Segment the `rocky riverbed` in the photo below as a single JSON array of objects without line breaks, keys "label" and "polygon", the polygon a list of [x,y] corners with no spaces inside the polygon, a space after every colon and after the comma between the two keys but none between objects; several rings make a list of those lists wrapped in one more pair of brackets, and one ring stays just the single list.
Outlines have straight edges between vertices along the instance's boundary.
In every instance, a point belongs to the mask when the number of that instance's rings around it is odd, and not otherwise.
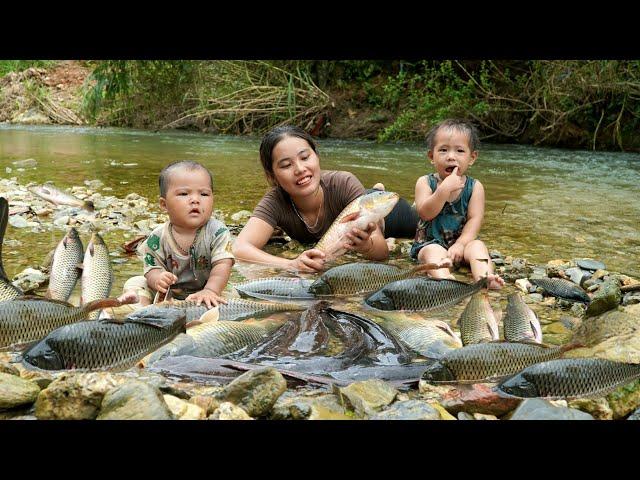
[{"label": "rocky riverbed", "polygon": [[[136,367],[125,372],[50,372],[27,370],[9,353],[0,353],[0,419],[208,419],[215,420],[286,419],[367,419],[491,420],[500,419],[640,419],[640,379],[598,398],[550,401],[538,399],[523,400],[499,397],[492,389],[493,384],[435,386],[423,381],[411,388],[401,389],[379,379],[358,381],[345,385],[314,385],[284,376],[275,368],[265,367],[249,371],[228,382],[165,375]],[[542,325],[544,343],[560,345],[575,341],[584,346],[566,353],[566,357],[594,357],[640,364],[640,280],[606,269],[605,259],[551,259],[547,264],[537,265],[493,251],[497,271],[508,281],[504,290],[490,292],[490,301],[495,313],[504,311],[507,293],[520,290]],[[127,232],[130,238],[145,235],[167,218],[148,199],[133,193],[123,198],[108,195],[108,190],[96,180],[68,190],[77,198],[94,201],[96,212],[90,213],[75,207],[55,206],[33,194],[15,179],[0,179],[0,194],[9,200],[11,227],[39,234],[48,231],[60,231],[60,239],[68,227],[73,226],[83,233],[95,227],[101,231],[120,230]],[[564,278],[584,288],[592,298],[589,306],[549,296],[530,281],[538,278]],[[19,273],[13,279],[15,284],[26,291],[41,293],[48,280],[47,263],[46,259]],[[271,247],[291,255],[297,254],[303,247],[280,234]],[[406,259],[410,241],[392,242],[392,260]],[[438,316],[454,327],[464,303]],[[237,233],[249,212],[237,212],[227,217],[237,223],[229,226]],[[4,240],[3,254],[15,246],[9,231]],[[466,271],[456,272],[467,281]],[[224,212],[216,212],[224,220]]]}]

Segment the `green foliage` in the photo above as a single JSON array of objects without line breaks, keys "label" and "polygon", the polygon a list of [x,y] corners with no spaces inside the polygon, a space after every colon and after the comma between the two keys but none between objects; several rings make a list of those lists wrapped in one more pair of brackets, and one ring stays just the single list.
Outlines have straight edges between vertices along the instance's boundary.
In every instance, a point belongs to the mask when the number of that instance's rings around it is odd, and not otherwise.
[{"label": "green foliage", "polygon": [[55,61],[47,60],[0,60],[0,78],[11,72],[20,72],[29,68],[33,67],[46,68],[56,63]]}]

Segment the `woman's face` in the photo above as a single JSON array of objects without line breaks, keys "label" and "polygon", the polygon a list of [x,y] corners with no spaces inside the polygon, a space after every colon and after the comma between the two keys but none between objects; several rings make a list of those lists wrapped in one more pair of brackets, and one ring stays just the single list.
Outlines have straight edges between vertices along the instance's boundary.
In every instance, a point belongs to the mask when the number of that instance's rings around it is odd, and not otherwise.
[{"label": "woman's face", "polygon": [[306,140],[298,137],[284,137],[272,150],[272,167],[276,182],[292,197],[302,197],[316,193],[320,182],[320,169],[319,158]]}]

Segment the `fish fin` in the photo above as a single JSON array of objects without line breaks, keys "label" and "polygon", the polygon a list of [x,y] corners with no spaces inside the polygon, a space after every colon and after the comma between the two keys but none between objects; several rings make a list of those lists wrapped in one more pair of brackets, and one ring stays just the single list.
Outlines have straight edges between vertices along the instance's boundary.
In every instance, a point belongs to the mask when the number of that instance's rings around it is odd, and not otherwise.
[{"label": "fish fin", "polygon": [[493,340],[499,340],[499,332],[496,325],[492,323],[488,322],[487,323],[488,330],[490,335]]},{"label": "fish fin", "polygon": [[421,264],[411,269],[410,274],[413,275],[427,275],[428,270],[432,270],[442,268],[448,268],[452,267],[452,261],[447,257],[442,259],[437,263],[427,263]]},{"label": "fish fin", "polygon": [[214,322],[215,322],[219,320],[219,308],[220,307],[216,306],[209,309],[197,320],[201,323]]},{"label": "fish fin", "polygon": [[90,302],[83,306],[87,312],[91,312],[95,310],[111,307],[117,307],[128,304],[137,303],[139,300],[137,295],[133,292],[128,292],[117,298],[112,298],[98,299]]},{"label": "fish fin", "polygon": [[563,354],[568,351],[578,348],[583,348],[587,346],[579,342],[571,342],[571,343],[563,345],[560,348],[561,353],[563,353]]},{"label": "fish fin", "polygon": [[541,342],[542,340],[542,333],[541,329],[537,328],[539,327],[539,323],[530,321],[529,323],[535,340],[537,341],[535,342]]},{"label": "fish fin", "polygon": [[84,266],[83,263],[79,263],[75,265],[76,268],[82,271],[84,270]]},{"label": "fish fin", "polygon": [[360,211],[356,211],[345,216],[340,222],[341,223],[346,223],[354,220],[360,217]]},{"label": "fish fin", "polygon": [[48,287],[44,295],[44,298],[49,299],[53,298],[52,297],[51,289],[49,288]]},{"label": "fish fin", "polygon": [[185,325],[185,329],[189,329],[196,326],[201,325],[203,322],[200,321],[200,319],[195,319],[189,322]]}]

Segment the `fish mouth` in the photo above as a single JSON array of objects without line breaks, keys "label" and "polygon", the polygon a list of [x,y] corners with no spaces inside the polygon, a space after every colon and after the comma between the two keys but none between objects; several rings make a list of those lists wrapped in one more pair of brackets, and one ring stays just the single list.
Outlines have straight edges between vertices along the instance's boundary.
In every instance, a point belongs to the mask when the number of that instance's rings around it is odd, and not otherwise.
[{"label": "fish mouth", "polygon": [[297,180],[296,183],[297,186],[304,186],[308,184],[312,181],[313,177],[313,175],[307,175]]}]

